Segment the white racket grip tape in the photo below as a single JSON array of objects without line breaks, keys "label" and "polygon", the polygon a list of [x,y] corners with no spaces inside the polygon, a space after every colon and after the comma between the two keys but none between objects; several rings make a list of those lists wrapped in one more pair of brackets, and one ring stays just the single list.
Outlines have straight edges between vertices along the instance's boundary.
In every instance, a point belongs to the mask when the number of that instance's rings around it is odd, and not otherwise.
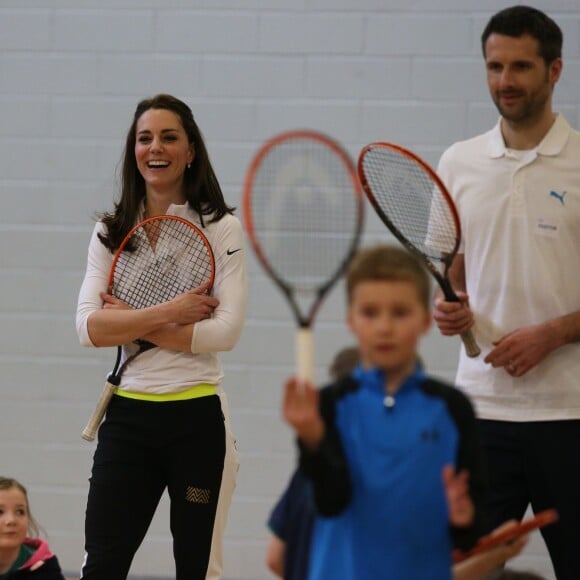
[{"label": "white racket grip tape", "polygon": [[306,381],[313,382],[314,369],[313,342],[313,335],[310,328],[299,328],[296,339],[296,345],[297,369],[299,381]]},{"label": "white racket grip tape", "polygon": [[471,330],[469,330],[461,334],[461,338],[465,347],[466,353],[469,357],[473,358],[478,356],[481,352],[481,350],[477,343]]},{"label": "white racket grip tape", "polygon": [[105,414],[110,401],[112,398],[117,387],[108,381],[105,384],[104,388],[91,417],[82,433],[82,438],[88,441],[94,441],[96,434]]}]

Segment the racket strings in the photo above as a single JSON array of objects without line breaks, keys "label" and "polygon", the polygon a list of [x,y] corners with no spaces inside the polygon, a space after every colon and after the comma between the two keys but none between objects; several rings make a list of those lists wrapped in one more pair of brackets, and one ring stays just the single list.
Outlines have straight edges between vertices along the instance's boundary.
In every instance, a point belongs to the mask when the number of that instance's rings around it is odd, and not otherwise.
[{"label": "racket strings", "polygon": [[366,179],[375,201],[382,212],[407,241],[422,253],[432,259],[443,261],[456,249],[459,232],[453,212],[438,184],[424,167],[412,158],[396,150],[384,147],[377,147],[367,151],[363,158],[363,168]]},{"label": "racket strings", "polygon": [[139,227],[133,234],[131,240],[132,251],[122,251],[117,260],[113,277],[113,294],[133,308],[139,309],[162,303],[172,299],[178,295],[198,286],[210,279],[213,273],[213,260],[204,240],[197,234],[195,229],[178,220],[168,219],[160,219]]},{"label": "racket strings", "polygon": [[307,138],[296,138],[278,144],[270,149],[263,159],[255,175],[252,190],[252,219],[254,232],[266,260],[276,271],[277,276],[292,286],[294,290],[308,292],[318,288],[340,270],[352,247],[361,221],[360,203],[353,191],[354,185],[351,171],[344,159],[326,144]]}]

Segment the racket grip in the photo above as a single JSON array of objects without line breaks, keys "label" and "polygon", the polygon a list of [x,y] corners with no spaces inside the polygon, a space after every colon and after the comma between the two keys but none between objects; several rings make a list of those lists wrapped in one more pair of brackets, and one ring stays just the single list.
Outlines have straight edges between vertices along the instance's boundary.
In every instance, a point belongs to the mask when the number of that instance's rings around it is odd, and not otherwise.
[{"label": "racket grip", "polygon": [[110,401],[113,396],[117,386],[108,381],[107,381],[93,413],[82,433],[82,438],[87,441],[94,441],[98,429],[103,419]]},{"label": "racket grip", "polygon": [[314,373],[313,354],[313,341],[311,328],[302,327],[298,329],[296,344],[297,372],[299,381],[307,381],[312,382]]},{"label": "racket grip", "polygon": [[469,330],[461,334],[461,338],[463,342],[467,355],[472,358],[477,357],[481,353],[481,349],[477,343],[471,330]]}]

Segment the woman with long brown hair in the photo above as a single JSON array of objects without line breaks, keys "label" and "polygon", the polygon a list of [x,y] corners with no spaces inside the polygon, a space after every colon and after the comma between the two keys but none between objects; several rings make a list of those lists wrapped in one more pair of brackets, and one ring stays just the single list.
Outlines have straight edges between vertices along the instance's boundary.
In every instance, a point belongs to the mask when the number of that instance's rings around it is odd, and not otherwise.
[{"label": "woman with long brown hair", "polygon": [[[145,535],[165,488],[171,500],[171,528],[177,580],[220,578],[222,566],[221,541],[237,472],[237,457],[230,428],[227,401],[220,385],[223,375],[217,353],[233,349],[241,333],[247,305],[247,277],[242,228],[231,207],[226,204],[200,132],[187,105],[174,97],[162,94],[139,102],[128,134],[122,165],[121,197],[112,212],[102,214],[94,230],[89,247],[87,269],[79,297],[76,328],[83,346],[125,346],[128,353],[134,340],[145,339],[159,347],[143,353],[128,366],[100,428],[98,445],[94,458],[85,521],[85,556],[81,578],[85,580],[125,580],[133,558]],[[188,292],[160,306],[132,310],[107,292],[107,280],[114,253],[129,230],[143,218],[169,214],[185,218],[201,229],[211,245],[217,265],[211,296],[201,291]]]}]

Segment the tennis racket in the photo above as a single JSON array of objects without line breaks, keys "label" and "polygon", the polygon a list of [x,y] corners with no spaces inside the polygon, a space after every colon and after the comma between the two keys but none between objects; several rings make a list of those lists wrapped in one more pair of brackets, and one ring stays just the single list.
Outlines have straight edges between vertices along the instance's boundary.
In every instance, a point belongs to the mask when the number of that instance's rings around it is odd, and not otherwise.
[{"label": "tennis racket", "polygon": [[[414,153],[400,146],[377,141],[364,147],[358,158],[358,172],[364,191],[379,217],[400,242],[423,261],[440,286],[447,301],[458,302],[458,298],[450,283],[448,276],[449,269],[457,253],[461,239],[461,228],[457,211],[449,193],[433,169]],[[477,357],[481,351],[469,329],[461,335],[468,356]],[[442,270],[436,264],[442,265]]]},{"label": "tennis racket", "polygon": [[296,346],[297,371],[299,380],[313,380],[313,366],[312,329],[315,317],[325,297],[343,273],[358,246],[363,225],[364,199],[354,164],[349,156],[339,144],[325,135],[310,130],[297,130],[282,133],[268,140],[258,151],[251,162],[246,176],[243,195],[243,214],[245,227],[255,254],[266,272],[287,299],[298,327]]},{"label": "tennis racket", "polygon": [[[209,281],[208,293],[214,283],[215,263],[210,244],[200,229],[186,220],[175,216],[163,215],[144,220],[133,228],[123,240],[113,259],[108,285],[109,293],[123,301],[132,308],[140,309],[166,302]],[[109,403],[121,381],[122,374],[130,363],[139,355],[157,345],[143,340],[136,340],[137,350],[123,360],[123,345],[118,346],[114,369],[108,376],[103,391],[94,411],[81,436],[86,440],[92,442],[102,421]]]},{"label": "tennis racket", "polygon": [[489,534],[481,538],[477,544],[470,550],[465,552],[455,550],[453,554],[453,562],[458,563],[474,555],[491,549],[500,545],[514,540],[520,536],[541,527],[554,523],[558,520],[558,514],[556,510],[552,509],[548,509],[535,514],[532,518],[519,522],[512,527],[496,534]]}]

